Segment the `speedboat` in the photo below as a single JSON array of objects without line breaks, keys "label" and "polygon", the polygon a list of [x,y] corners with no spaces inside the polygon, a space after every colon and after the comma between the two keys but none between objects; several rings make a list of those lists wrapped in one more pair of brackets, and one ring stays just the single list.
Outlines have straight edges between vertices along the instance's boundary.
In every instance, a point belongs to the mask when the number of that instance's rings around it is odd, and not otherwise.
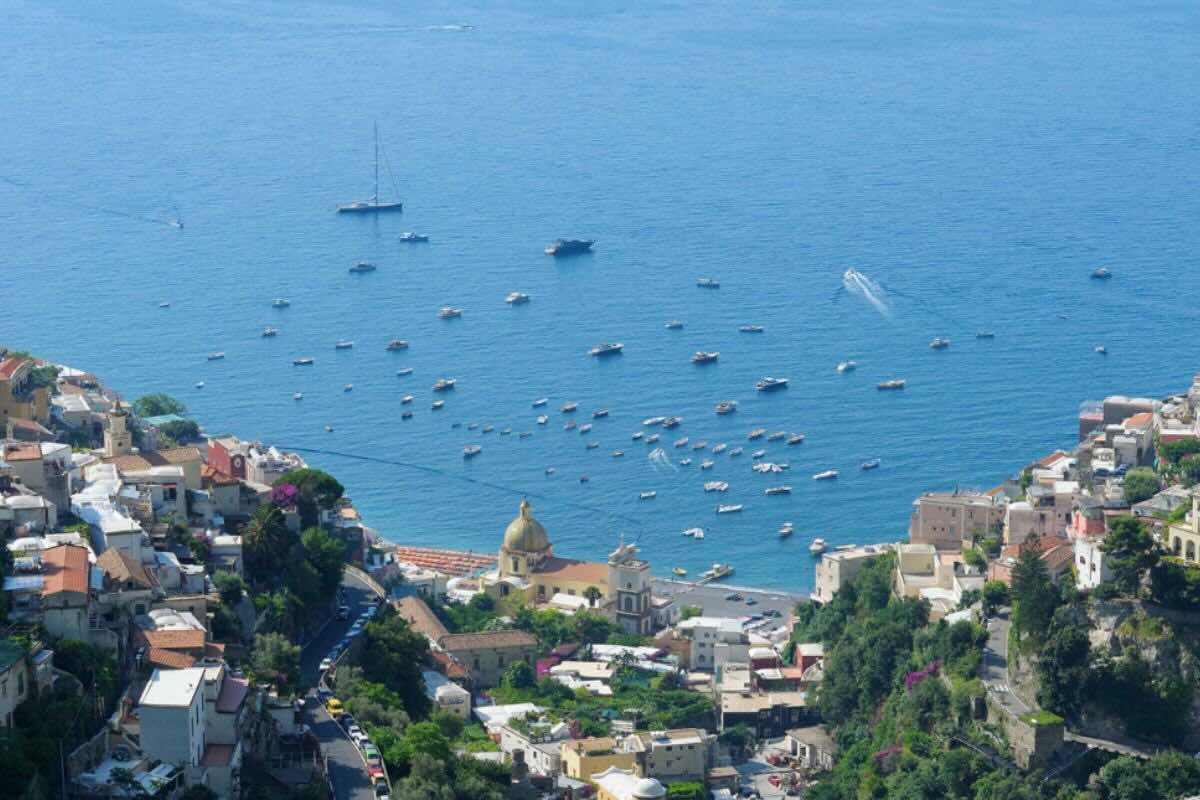
[{"label": "speedboat", "polygon": [[1102,355],[1106,355],[1107,351],[1105,346],[1102,344],[1097,345],[1093,348],[1095,352]]},{"label": "speedboat", "polygon": [[350,268],[349,267],[349,272],[357,274],[372,272],[376,270],[377,268],[375,264],[368,262],[360,261]]},{"label": "speedboat", "polygon": [[1106,267],[1101,267],[1094,269],[1090,274],[1091,279],[1100,279],[1100,280],[1112,278],[1112,274]]},{"label": "speedboat", "polygon": [[275,298],[272,302],[272,307],[277,308],[285,308],[290,306],[290,300],[285,298]]},{"label": "speedboat", "polygon": [[545,406],[548,402],[548,398],[543,397],[537,399],[532,403],[532,407],[536,408]]},{"label": "speedboat", "polygon": [[302,399],[303,399],[303,394],[300,392],[295,392],[293,395],[293,399],[298,401]]},{"label": "speedboat", "polygon": [[701,288],[705,288],[716,289],[720,287],[720,282],[717,280],[712,278],[702,277],[697,280],[696,285]]},{"label": "speedboat", "polygon": [[266,338],[275,337],[278,333],[278,329],[268,326],[263,329],[261,333],[262,337]]},{"label": "speedboat", "polygon": [[624,452],[618,449],[613,451],[610,455],[614,458],[619,458],[624,456]]},{"label": "speedboat", "polygon": [[667,323],[665,327],[670,330],[678,330],[684,328],[684,322],[677,320],[672,320]]},{"label": "speedboat", "polygon": [[825,480],[836,479],[838,476],[838,470],[826,470],[813,475],[813,480]]},{"label": "speedboat", "polygon": [[771,391],[786,388],[788,384],[788,378],[775,378],[768,375],[756,383],[756,389],[761,392]]},{"label": "speedboat", "polygon": [[696,527],[685,529],[681,534],[686,537],[698,538],[702,538],[704,529]]},{"label": "speedboat", "polygon": [[692,458],[683,458],[678,462],[680,466],[689,466],[692,462]]},{"label": "speedboat", "polygon": [[767,441],[770,442],[780,441],[784,439],[787,434],[782,431],[777,431],[770,433],[767,437]]},{"label": "speedboat", "polygon": [[207,355],[207,361],[223,360],[225,357],[225,353],[222,351],[218,351],[216,352],[212,352]]},{"label": "speedboat", "polygon": [[323,429],[327,432],[333,432],[335,428],[331,425],[325,425]]},{"label": "speedboat", "polygon": [[719,351],[705,352],[707,351],[696,351],[691,358],[692,363],[698,364],[702,364],[714,362],[718,360],[720,355]]},{"label": "speedboat", "polygon": [[783,495],[791,495],[791,486],[784,485],[780,486],[770,487],[766,489],[764,493],[768,496]]},{"label": "speedboat", "polygon": [[599,409],[592,412],[593,419],[605,418],[609,416],[609,412],[608,409]]},{"label": "speedboat", "polygon": [[644,491],[639,494],[639,500],[650,500],[656,498],[656,491]]},{"label": "speedboat", "polygon": [[158,307],[163,309],[170,308],[171,304],[170,302],[166,301],[162,302],[160,302]]},{"label": "speedboat", "polygon": [[452,378],[439,378],[432,387],[432,390],[436,392],[442,392],[454,389],[456,385],[456,379],[451,377]]},{"label": "speedboat", "polygon": [[731,457],[736,457],[741,455],[744,451],[742,447],[738,446],[730,449],[728,455]]},{"label": "speedboat", "polygon": [[762,428],[758,428],[753,430],[749,433],[747,438],[750,440],[755,440],[759,439],[766,434],[766,429]]},{"label": "speedboat", "polygon": [[588,252],[595,243],[593,240],[563,239],[559,238],[544,248],[544,253],[549,256],[562,257],[580,254]]},{"label": "speedboat", "polygon": [[457,421],[451,424],[451,428],[454,429],[459,429],[462,427],[462,423]]},{"label": "speedboat", "polygon": [[395,351],[408,349],[409,343],[404,340],[394,339],[387,342],[386,349],[390,351]]},{"label": "speedboat", "polygon": [[205,384],[206,383],[203,380],[196,382],[195,387],[196,389],[200,389],[204,388]]},{"label": "speedboat", "polygon": [[577,410],[578,404],[574,401],[568,401],[562,405],[560,409],[562,413],[571,413]]},{"label": "speedboat", "polygon": [[644,441],[648,444],[655,443],[659,441],[660,435],[655,433],[645,437]]},{"label": "speedboat", "polygon": [[482,446],[478,444],[468,444],[463,447],[463,458],[470,458],[482,453]]},{"label": "speedboat", "polygon": [[399,236],[399,241],[411,243],[420,243],[429,241],[429,236],[420,234],[413,232],[404,232]]},{"label": "speedboat", "polygon": [[293,364],[298,366],[309,365],[313,365],[315,360],[311,357],[301,357],[293,360]]},{"label": "speedboat", "polygon": [[586,445],[585,449],[590,450],[599,449],[600,443],[596,441],[589,441]]},{"label": "speedboat", "polygon": [[440,319],[447,319],[460,318],[464,311],[460,308],[450,307],[444,307],[439,310],[438,315]]},{"label": "speedboat", "polygon": [[656,416],[647,418],[642,421],[642,426],[656,426],[662,424],[666,418],[661,416]]},{"label": "speedboat", "polygon": [[717,580],[726,577],[734,572],[733,566],[728,564],[713,564],[712,568],[703,573],[703,577],[707,580]]},{"label": "speedboat", "polygon": [[678,576],[682,577],[687,575],[687,570],[681,567],[677,566],[672,568],[672,573]]},{"label": "speedboat", "polygon": [[805,434],[792,434],[787,440],[787,444],[792,446],[800,444],[804,442],[805,438]]},{"label": "speedboat", "polygon": [[341,350],[346,349],[352,349],[354,346],[354,342],[351,340],[340,340],[335,343],[335,349]]},{"label": "speedboat", "polygon": [[397,376],[402,377],[409,376],[413,374],[413,368],[409,367],[410,368],[403,368],[397,371]]},{"label": "speedboat", "polygon": [[738,331],[745,333],[761,333],[765,331],[764,326],[749,324],[739,326]]},{"label": "speedboat", "polygon": [[344,392],[348,392],[353,390],[353,384],[349,383],[347,383],[343,385],[343,390]]},{"label": "speedboat", "polygon": [[779,530],[780,537],[784,537],[790,535],[794,531],[794,527],[793,523],[789,521],[785,521],[781,526]]},{"label": "speedboat", "polygon": [[603,342],[590,349],[589,354],[594,357],[607,356],[619,354],[623,349],[623,343],[617,342],[613,343]]},{"label": "speedboat", "polygon": [[836,369],[839,373],[843,373],[855,370],[858,364],[854,361],[850,360],[841,362],[837,365]]},{"label": "speedboat", "polygon": [[665,429],[672,429],[679,426],[683,422],[683,417],[671,416],[662,420],[662,427]]},{"label": "speedboat", "polygon": [[976,333],[976,339],[995,339],[995,333],[988,331],[982,331]]},{"label": "speedboat", "polygon": [[904,389],[906,383],[905,379],[889,379],[878,384],[876,389],[883,390],[900,390]]},{"label": "speedboat", "polygon": [[693,443],[691,448],[694,450],[704,450],[707,446],[707,440],[701,440]]},{"label": "speedboat", "polygon": [[722,442],[714,445],[711,451],[714,454],[719,454],[727,449],[727,444]]},{"label": "speedboat", "polygon": [[716,511],[717,514],[737,513],[742,511],[744,507],[742,504],[732,504],[728,505],[718,505]]},{"label": "speedboat", "polygon": [[706,459],[701,462],[700,466],[701,470],[707,470],[713,467],[715,462],[709,459]]},{"label": "speedboat", "polygon": [[881,462],[880,458],[872,458],[862,463],[861,468],[864,471],[874,470],[880,466]]},{"label": "speedboat", "polygon": [[950,340],[940,337],[936,337],[929,343],[929,347],[936,350],[945,349],[950,346]]},{"label": "speedboat", "polygon": [[632,440],[636,441],[642,439],[644,435],[643,431],[638,431],[631,435]]},{"label": "speedboat", "polygon": [[548,421],[548,416],[544,415],[540,415],[536,418],[537,424],[542,425],[546,425]]},{"label": "speedboat", "polygon": [[401,413],[401,419],[411,419],[413,416],[413,412],[409,410],[406,410]]},{"label": "speedboat", "polygon": [[409,394],[403,396],[401,400],[401,404],[411,404],[414,399],[413,395]]},{"label": "speedboat", "polygon": [[818,537],[813,540],[809,547],[810,552],[814,555],[818,555],[824,552],[826,548],[826,544],[824,539]]},{"label": "speedboat", "polygon": [[466,426],[468,430],[475,430],[479,428],[479,427],[478,423],[473,422],[469,422]]},{"label": "speedboat", "polygon": [[554,467],[548,467],[544,470],[544,474],[548,476],[555,474],[556,471]]},{"label": "speedboat", "polygon": [[440,400],[435,400],[431,405],[431,410],[441,410],[444,406],[444,401]]},{"label": "speedboat", "polygon": [[703,487],[705,492],[724,492],[728,490],[729,484],[723,481],[710,481],[705,483]]},{"label": "speedboat", "polygon": [[511,305],[517,305],[529,302],[530,296],[524,292],[514,291],[508,294],[505,299],[505,302]]},{"label": "speedboat", "polygon": [[590,433],[592,429],[592,425],[590,422],[579,427],[579,434],[585,434]]},{"label": "speedboat", "polygon": [[763,458],[766,454],[766,450],[760,450],[753,451],[751,455],[752,459],[757,460]]},{"label": "speedboat", "polygon": [[673,446],[679,448],[686,447],[689,441],[688,437],[682,437],[674,441]]},{"label": "speedboat", "polygon": [[732,400],[728,401],[722,401],[715,406],[715,412],[719,415],[724,415],[732,413],[737,410],[737,402]]}]

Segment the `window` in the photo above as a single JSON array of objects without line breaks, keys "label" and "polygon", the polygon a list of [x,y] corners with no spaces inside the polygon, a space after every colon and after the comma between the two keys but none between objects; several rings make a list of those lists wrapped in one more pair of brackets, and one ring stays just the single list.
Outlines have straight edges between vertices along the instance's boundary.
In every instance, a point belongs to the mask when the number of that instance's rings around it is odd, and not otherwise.
[{"label": "window", "polygon": [[18,673],[17,692],[18,697],[23,696],[25,690],[24,679],[24,673]]},{"label": "window", "polygon": [[505,657],[502,655],[498,655],[498,666],[503,667],[505,664]]},{"label": "window", "polygon": [[473,668],[476,670],[480,669],[480,662],[478,657],[474,657],[473,660]]},{"label": "window", "polygon": [[519,559],[515,557],[512,560],[512,572],[519,572]]}]

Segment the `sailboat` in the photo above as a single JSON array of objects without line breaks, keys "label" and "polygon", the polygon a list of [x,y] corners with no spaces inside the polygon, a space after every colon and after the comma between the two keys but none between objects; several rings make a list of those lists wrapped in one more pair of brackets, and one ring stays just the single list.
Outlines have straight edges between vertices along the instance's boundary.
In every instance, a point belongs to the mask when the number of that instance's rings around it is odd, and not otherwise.
[{"label": "sailboat", "polygon": [[[403,203],[399,201],[389,202],[381,202],[379,198],[379,140],[377,122],[374,126],[374,191],[371,199],[344,204],[338,204],[337,213],[374,213],[390,211],[402,211]],[[393,190],[395,188],[393,177]]]}]

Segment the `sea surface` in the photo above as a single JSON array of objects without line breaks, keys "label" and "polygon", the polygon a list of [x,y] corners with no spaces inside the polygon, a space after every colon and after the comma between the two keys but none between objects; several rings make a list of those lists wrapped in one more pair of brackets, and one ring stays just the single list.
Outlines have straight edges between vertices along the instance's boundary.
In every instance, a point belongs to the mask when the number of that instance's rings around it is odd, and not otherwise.
[{"label": "sea surface", "polygon": [[[73,2],[0,2],[0,342],[97,373],[129,398],[160,390],[180,398],[206,430],[322,451],[307,458],[338,476],[370,525],[395,542],[493,551],[524,494],[562,555],[600,559],[623,537],[639,542],[657,574],[732,562],[736,582],[803,591],[812,586],[811,538],[858,544],[903,538],[912,501],[921,491],[992,486],[1032,459],[1074,443],[1079,401],[1115,392],[1153,396],[1183,389],[1200,366],[1199,19],[1195,3],[1049,2],[558,2]],[[371,194],[373,121],[382,131],[385,197],[398,187],[403,215],[337,216],[333,206]],[[761,445],[791,470],[770,478],[750,472],[754,427],[806,433],[802,446]],[[686,417],[661,443],[671,464],[655,464],[632,435],[646,416]],[[670,446],[680,436],[746,448],[701,473],[703,454]],[[594,253],[568,261],[546,258],[541,248],[557,236],[595,238]],[[886,315],[860,294],[838,290],[849,266],[878,282]],[[578,400],[580,425],[599,407],[611,411],[588,436],[564,431],[560,404]],[[458,379],[443,411],[431,411],[431,383],[441,375]],[[788,390],[760,396],[753,386],[764,374],[790,377]],[[624,355],[600,361],[586,354],[598,341],[623,341]],[[697,368],[688,359],[698,349],[721,351],[718,364]],[[537,426],[531,401],[548,396],[550,424]],[[877,392],[877,381],[906,377],[904,392]],[[405,229],[430,235],[428,245],[397,241]],[[373,275],[346,272],[360,258],[379,264]],[[726,495],[704,494],[704,480],[729,481]],[[742,514],[715,515],[717,502],[745,504]],[[444,304],[465,309],[460,320],[437,319]],[[719,400],[739,401],[735,415],[714,415]],[[764,497],[765,487],[790,483],[791,496]],[[504,304],[513,289],[532,295],[526,306]],[[409,339],[409,351],[385,352],[389,338]],[[1111,281],[1088,280],[1097,265],[1112,269]],[[775,530],[789,519],[797,534],[781,542]],[[708,532],[699,543],[679,534],[693,525]],[[483,454],[464,462],[465,443],[483,444]],[[811,479],[826,468],[841,471],[836,482]],[[747,322],[766,326],[761,336],[737,332]],[[700,276],[719,279],[719,290],[697,288]],[[931,351],[933,336],[951,338],[948,350]],[[857,372],[837,374],[842,359],[858,361]]]}]

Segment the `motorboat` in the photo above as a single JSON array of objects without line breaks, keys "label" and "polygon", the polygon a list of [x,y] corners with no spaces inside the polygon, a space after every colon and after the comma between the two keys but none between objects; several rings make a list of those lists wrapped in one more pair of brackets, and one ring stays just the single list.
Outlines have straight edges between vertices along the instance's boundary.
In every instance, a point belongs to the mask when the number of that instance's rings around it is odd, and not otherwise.
[{"label": "motorboat", "polygon": [[676,448],[681,448],[686,447],[689,441],[688,437],[681,437],[673,442],[673,446]]},{"label": "motorboat", "polygon": [[557,239],[544,248],[544,253],[549,256],[562,257],[581,254],[589,251],[596,242],[592,240],[565,239]]},{"label": "motorboat", "polygon": [[462,455],[466,459],[476,456],[482,452],[482,446],[478,444],[468,444],[463,447]]},{"label": "motorboat", "polygon": [[568,401],[562,405],[560,409],[562,413],[571,413],[576,411],[579,405],[574,401]]},{"label": "motorboat", "polygon": [[216,352],[210,352],[206,357],[208,361],[224,360],[226,354],[222,351],[218,351]]},{"label": "motorboat", "polygon": [[166,301],[159,303],[158,307],[164,309],[170,308],[171,304],[170,302]]},{"label": "motorboat", "polygon": [[718,403],[715,407],[715,413],[719,415],[726,415],[735,412],[737,408],[737,401],[729,400],[731,401],[723,401]]},{"label": "motorboat", "polygon": [[371,262],[359,261],[347,271],[351,273],[360,274],[372,272],[377,270],[377,266]]},{"label": "motorboat", "polygon": [[575,420],[571,419],[563,424],[563,430],[566,431],[573,430],[577,428],[577,424]]},{"label": "motorboat", "polygon": [[347,383],[343,385],[343,390],[344,392],[348,392],[353,390],[353,384],[349,383]]},{"label": "motorboat", "polygon": [[469,422],[466,426],[468,430],[475,430],[479,428],[478,423],[474,422]]},{"label": "motorboat", "polygon": [[698,527],[685,529],[681,534],[686,537],[699,538],[703,538],[703,529]]},{"label": "motorboat", "polygon": [[592,412],[593,419],[598,419],[605,418],[609,416],[609,409],[599,409]]},{"label": "motorboat", "polygon": [[444,406],[444,401],[440,400],[435,400],[431,405],[431,410],[441,410]]},{"label": "motorboat", "polygon": [[662,421],[662,427],[665,429],[672,429],[678,427],[682,422],[684,418],[677,416],[673,416],[667,417]]},{"label": "motorboat", "polygon": [[622,352],[623,348],[623,343],[617,342],[613,343],[607,342],[602,342],[589,350],[589,354],[594,357],[609,356],[616,355]]},{"label": "motorboat", "polygon": [[763,333],[766,329],[760,325],[749,324],[745,325],[742,325],[738,327],[739,332],[748,333]]},{"label": "motorboat", "polygon": [[866,460],[862,463],[861,468],[864,471],[876,469],[880,466],[881,462],[880,458],[874,458]]},{"label": "motorboat", "polygon": [[386,348],[389,351],[394,351],[405,350],[409,348],[409,344],[406,340],[392,339],[387,343]]},{"label": "motorboat", "polygon": [[511,305],[518,305],[528,303],[530,299],[529,295],[523,292],[513,291],[508,294],[505,299],[505,302]]},{"label": "motorboat", "polygon": [[678,462],[680,466],[689,466],[692,462],[692,458],[683,458]]},{"label": "motorboat", "polygon": [[543,397],[537,399],[532,403],[532,407],[537,408],[546,406],[548,402],[548,398]]},{"label": "motorboat", "polygon": [[399,237],[399,241],[409,243],[421,243],[429,241],[429,236],[408,231],[405,231]]},{"label": "motorboat", "polygon": [[482,427],[481,432],[485,434],[493,432],[495,429],[493,425],[488,424]]},{"label": "motorboat", "polygon": [[950,345],[950,340],[940,337],[936,337],[930,341],[929,346],[932,349],[939,350],[948,348]]},{"label": "motorboat", "polygon": [[705,492],[724,492],[728,490],[729,484],[724,481],[708,481],[703,486]]},{"label": "motorboat", "polygon": [[770,442],[780,441],[784,439],[787,435],[784,431],[776,431],[770,433],[767,437],[767,441]]},{"label": "motorboat", "polygon": [[331,425],[325,425],[323,429],[327,432],[333,432],[335,428]]},{"label": "motorboat", "polygon": [[530,438],[533,432],[523,431],[518,433],[518,438],[521,439]]},{"label": "motorboat", "polygon": [[556,470],[554,467],[548,467],[544,469],[544,474],[548,476],[555,474]]},{"label": "motorboat", "polygon": [[592,429],[592,424],[588,423],[579,427],[579,434],[585,434],[590,433]]},{"label": "motorboat", "polygon": [[314,359],[311,357],[301,357],[293,360],[293,365],[301,366],[312,365],[314,364]]},{"label": "motorboat", "polygon": [[444,307],[439,310],[438,315],[440,319],[447,319],[460,318],[464,312],[461,308],[451,307]]},{"label": "motorboat", "polygon": [[206,383],[202,380],[195,383],[195,388],[198,389],[203,389]]},{"label": "motorboat", "polygon": [[260,335],[264,338],[268,338],[277,336],[279,331],[276,328],[268,326],[263,329]]},{"label": "motorboat", "polygon": [[713,351],[709,352],[705,351],[696,351],[691,358],[692,363],[699,364],[703,364],[715,362],[719,359],[720,354],[719,351]]},{"label": "motorboat", "polygon": [[722,442],[714,445],[711,451],[714,454],[719,454],[727,449],[727,444]]},{"label": "motorboat", "polygon": [[304,395],[300,392],[295,392],[293,395],[293,399],[297,401],[302,400]]},{"label": "motorboat", "polygon": [[1102,344],[1097,345],[1093,348],[1095,352],[1102,355],[1106,355],[1107,353],[1106,347]]},{"label": "motorboat", "polygon": [[590,479],[588,475],[585,474],[580,476],[579,481],[581,483],[586,483],[590,481]]},{"label": "motorboat", "polygon": [[905,388],[906,383],[905,379],[890,379],[877,384],[877,390],[901,390]]},{"label": "motorboat", "polygon": [[666,418],[661,416],[656,416],[647,418],[642,421],[642,426],[655,426],[660,425],[664,422]]},{"label": "motorboat", "polygon": [[692,450],[701,450],[706,449],[707,445],[707,440],[700,440],[693,443],[692,446]]},{"label": "motorboat", "polygon": [[702,277],[697,280],[696,285],[701,288],[717,289],[721,286],[719,280],[706,277]]},{"label": "motorboat", "polygon": [[413,395],[409,394],[403,396],[401,400],[401,404],[411,404],[414,399]]},{"label": "motorboat", "polygon": [[745,507],[741,504],[731,504],[727,505],[723,504],[717,506],[716,513],[720,514],[737,513],[741,512]]},{"label": "motorboat", "polygon": [[620,449],[612,451],[610,455],[614,458],[619,458],[624,456],[624,452]]},{"label": "motorboat", "polygon": [[1090,278],[1095,279],[1103,280],[1112,278],[1112,273],[1105,267],[1099,267],[1090,272]]},{"label": "motorboat", "polygon": [[272,307],[277,308],[286,308],[290,306],[290,300],[285,298],[275,298],[272,302]]},{"label": "motorboat", "polygon": [[701,470],[708,470],[713,467],[715,462],[710,459],[706,459],[701,462],[700,466]]},{"label": "motorboat", "polygon": [[778,378],[767,376],[760,380],[756,384],[756,389],[760,392],[765,392],[783,389],[787,387],[788,383],[788,378]]},{"label": "motorboat", "polygon": [[452,378],[440,378],[432,385],[432,390],[436,392],[442,392],[454,389],[456,385],[456,379],[451,377]]},{"label": "motorboat", "polygon": [[818,537],[813,540],[809,547],[810,552],[814,555],[818,555],[824,552],[826,548],[826,541],[822,538]]},{"label": "motorboat", "polygon": [[682,577],[687,575],[687,570],[681,567],[677,566],[672,568],[672,573],[677,576]]},{"label": "motorboat", "polygon": [[766,450],[759,449],[751,453],[751,459],[757,460],[763,458],[766,454]]},{"label": "motorboat", "polygon": [[589,441],[586,445],[585,449],[590,450],[598,449],[600,447],[600,443],[595,441]]},{"label": "motorboat", "polygon": [[536,420],[537,424],[542,425],[546,425],[548,421],[548,417],[545,415],[539,415]]},{"label": "motorboat", "polygon": [[790,537],[794,531],[794,525],[790,522],[784,522],[778,530],[778,534],[781,539]]},{"label": "motorboat", "polygon": [[852,371],[856,369],[857,365],[855,361],[849,360],[840,362],[835,369],[840,373],[844,373]]},{"label": "motorboat", "polygon": [[794,434],[787,438],[787,444],[793,446],[801,444],[805,441],[805,434]]},{"label": "motorboat", "polygon": [[684,323],[679,320],[672,320],[665,324],[665,327],[670,330],[679,330],[684,327]]},{"label": "motorboat", "polygon": [[766,496],[787,495],[791,495],[791,486],[785,485],[781,486],[769,487],[764,492]]},{"label": "motorboat", "polygon": [[413,374],[413,368],[409,367],[407,368],[403,368],[397,371],[397,376],[402,377],[409,376]]},{"label": "motorboat", "polygon": [[733,448],[729,450],[728,455],[731,457],[736,457],[742,455],[744,451],[742,447],[738,446]]},{"label": "motorboat", "polygon": [[718,580],[731,575],[734,571],[734,567],[729,564],[714,564],[711,568],[703,573],[702,577],[707,580]]},{"label": "motorboat", "polygon": [[340,340],[335,343],[335,349],[339,350],[352,349],[354,346],[354,342],[351,340]]},{"label": "motorboat", "polygon": [[651,500],[656,498],[656,491],[644,491],[639,494],[639,500]]},{"label": "motorboat", "polygon": [[752,465],[752,470],[757,473],[763,474],[780,473],[790,468],[790,465],[785,463],[777,463],[760,461]]},{"label": "motorboat", "polygon": [[644,435],[643,431],[638,431],[631,435],[632,440],[636,441],[642,439]]},{"label": "motorboat", "polygon": [[753,430],[748,434],[747,438],[750,440],[756,440],[761,438],[767,433],[766,429],[762,428],[758,428]]},{"label": "motorboat", "polygon": [[660,434],[655,433],[645,437],[644,441],[648,444],[650,444],[658,442],[660,438]]},{"label": "motorboat", "polygon": [[981,331],[976,333],[976,339],[995,339],[995,333],[988,331]]},{"label": "motorboat", "polygon": [[830,469],[812,475],[814,480],[827,480],[836,479],[838,476],[838,471]]}]

